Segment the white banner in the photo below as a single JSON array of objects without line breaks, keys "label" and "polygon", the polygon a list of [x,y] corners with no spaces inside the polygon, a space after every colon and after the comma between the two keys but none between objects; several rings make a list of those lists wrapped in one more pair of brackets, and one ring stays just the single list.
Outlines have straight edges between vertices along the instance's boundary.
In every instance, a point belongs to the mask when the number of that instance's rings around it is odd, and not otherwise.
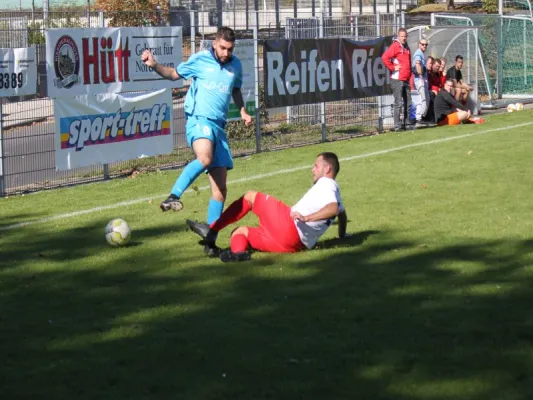
[{"label": "white banner", "polygon": [[[243,78],[241,90],[243,97],[247,113],[253,117],[255,114],[255,76],[254,53],[254,40],[250,39],[246,40],[235,40],[235,49],[233,54],[238,57],[241,62],[243,71]],[[240,112],[235,105],[232,98],[228,114],[228,120],[240,119]],[[200,50],[211,49],[213,41],[211,40],[202,40],[200,44]]]},{"label": "white banner", "polygon": [[56,169],[63,170],[92,165],[123,161],[135,158],[169,153],[173,150],[172,129],[172,98],[170,88],[158,91],[139,94],[108,94],[88,95],[65,99],[61,98],[54,100],[54,105],[56,140]]},{"label": "white banner", "polygon": [[174,81],[163,79],[150,68],[146,67],[141,60],[141,54],[146,49],[150,50],[156,58],[158,63],[175,68],[182,60],[182,27],[140,27],[138,28],[100,28],[78,29],[47,29],[46,34],[47,77],[49,97],[72,96],[85,94],[108,93],[182,87],[182,80]]},{"label": "white banner", "polygon": [[30,95],[36,93],[37,69],[35,54],[35,48],[15,48],[11,49],[0,49],[0,97]]}]

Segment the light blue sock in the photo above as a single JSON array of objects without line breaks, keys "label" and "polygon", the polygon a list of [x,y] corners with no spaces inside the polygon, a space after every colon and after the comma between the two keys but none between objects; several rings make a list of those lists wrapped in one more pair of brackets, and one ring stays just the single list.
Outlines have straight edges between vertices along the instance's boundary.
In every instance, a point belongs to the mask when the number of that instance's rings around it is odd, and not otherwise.
[{"label": "light blue sock", "polygon": [[[218,220],[223,211],[224,206],[224,202],[218,201],[212,198],[211,197],[208,208],[207,223],[210,225],[217,220]],[[218,234],[214,237],[218,236]]]},{"label": "light blue sock", "polygon": [[177,179],[171,191],[171,193],[177,196],[177,197],[181,197],[183,193],[205,169],[201,162],[197,159],[191,162],[185,167],[180,175]]},{"label": "light blue sock", "polygon": [[208,210],[207,219],[207,223],[210,225],[217,220],[218,220],[223,211],[224,203],[225,202],[218,201],[212,198],[211,198],[209,203]]}]

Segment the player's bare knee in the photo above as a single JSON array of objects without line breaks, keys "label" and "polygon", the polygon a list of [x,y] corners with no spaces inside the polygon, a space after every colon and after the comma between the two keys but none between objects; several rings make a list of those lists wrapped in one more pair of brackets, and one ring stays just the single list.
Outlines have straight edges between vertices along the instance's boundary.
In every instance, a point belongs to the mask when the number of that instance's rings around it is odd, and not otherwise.
[{"label": "player's bare knee", "polygon": [[251,191],[253,190],[246,192],[245,196],[244,194],[244,199],[251,205],[253,205],[258,192],[256,191]]},{"label": "player's bare knee", "polygon": [[196,155],[198,156],[196,157],[204,167],[208,167],[212,162],[213,157],[212,154],[206,153],[201,153]]},{"label": "player's bare knee", "polygon": [[213,187],[211,188],[212,192],[212,198],[217,201],[224,202],[225,202],[227,194],[227,189],[226,187],[222,188],[217,187]]},{"label": "player's bare knee", "polygon": [[246,237],[248,237],[248,232],[249,232],[247,227],[239,227],[235,229],[234,229],[231,235],[232,237],[238,235],[243,235]]}]

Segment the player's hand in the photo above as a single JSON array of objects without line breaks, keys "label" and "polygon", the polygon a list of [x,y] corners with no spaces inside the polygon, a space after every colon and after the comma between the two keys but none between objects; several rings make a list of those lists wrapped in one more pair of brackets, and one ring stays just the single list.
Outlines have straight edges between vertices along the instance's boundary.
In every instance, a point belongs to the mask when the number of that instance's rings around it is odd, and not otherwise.
[{"label": "player's hand", "polygon": [[247,127],[251,125],[252,123],[252,118],[248,113],[247,115],[246,111],[242,111],[241,114],[241,116],[244,122]]},{"label": "player's hand", "polygon": [[394,70],[397,71],[399,71],[401,69],[401,65],[397,64],[394,65]]},{"label": "player's hand", "polygon": [[156,62],[152,54],[149,50],[144,50],[142,54],[141,55],[141,59],[144,63],[146,65],[149,67],[153,68],[155,66]]},{"label": "player's hand", "polygon": [[291,211],[290,216],[295,220],[301,221],[302,222],[306,222],[306,217],[301,214],[301,213],[293,211]]}]

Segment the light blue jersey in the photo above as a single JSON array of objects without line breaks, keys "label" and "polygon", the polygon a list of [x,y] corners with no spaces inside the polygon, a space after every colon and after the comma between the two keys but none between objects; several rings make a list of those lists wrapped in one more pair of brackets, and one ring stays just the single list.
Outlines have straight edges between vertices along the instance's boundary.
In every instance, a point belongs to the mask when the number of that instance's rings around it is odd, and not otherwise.
[{"label": "light blue jersey", "polygon": [[184,79],[193,79],[187,94],[184,109],[185,113],[190,116],[205,117],[214,120],[225,122],[226,120],[233,89],[236,88],[240,89],[242,85],[242,66],[240,61],[235,55],[227,63],[221,64],[216,58],[213,49],[201,51],[191,56],[187,61],[180,64],[176,69],[177,73]]},{"label": "light blue jersey", "polygon": [[[425,81],[428,79],[427,74],[426,63],[426,59],[424,53],[421,49],[417,49],[414,54],[413,58],[412,67],[414,78],[415,80],[422,79]],[[421,77],[416,70],[416,61],[420,61],[422,68],[423,73]]]}]

